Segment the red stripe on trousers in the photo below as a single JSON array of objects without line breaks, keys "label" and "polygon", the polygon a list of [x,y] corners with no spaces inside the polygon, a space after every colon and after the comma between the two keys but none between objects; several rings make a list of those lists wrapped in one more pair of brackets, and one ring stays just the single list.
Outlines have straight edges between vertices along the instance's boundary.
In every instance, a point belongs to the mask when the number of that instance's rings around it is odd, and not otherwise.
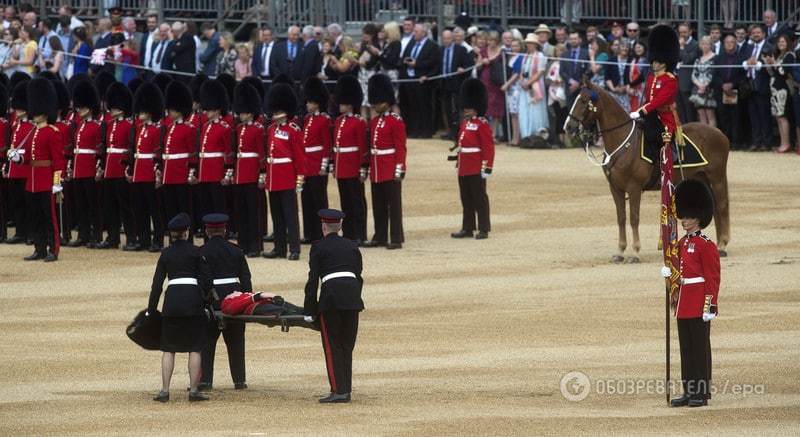
[{"label": "red stripe on trousers", "polygon": [[320,323],[323,341],[326,363],[326,368],[327,370],[332,393],[337,393],[337,386],[334,371],[333,364],[333,360],[332,353],[328,336],[328,332],[326,324],[324,318],[322,314],[320,314]]},{"label": "red stripe on trousers", "polygon": [[53,245],[52,249],[54,254],[58,256],[60,249],[60,235],[59,228],[58,217],[56,213],[55,203],[55,195],[51,192],[50,196],[51,204],[51,221],[53,225]]}]

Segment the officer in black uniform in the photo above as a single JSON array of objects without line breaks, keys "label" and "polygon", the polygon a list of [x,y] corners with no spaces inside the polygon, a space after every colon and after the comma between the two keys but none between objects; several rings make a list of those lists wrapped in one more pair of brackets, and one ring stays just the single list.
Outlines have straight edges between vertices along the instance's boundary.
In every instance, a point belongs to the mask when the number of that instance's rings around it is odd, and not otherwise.
[{"label": "officer in black uniform", "polygon": [[[220,310],[220,303],[227,295],[236,291],[252,292],[250,269],[243,252],[239,247],[225,239],[229,217],[224,213],[211,213],[202,218],[208,240],[201,248],[201,252],[208,263],[213,281],[213,306],[215,310]],[[235,389],[239,390],[247,388],[245,374],[245,323],[226,321],[224,330],[220,331],[218,323],[212,319],[208,327],[208,342],[202,353],[202,376],[199,389],[209,391],[212,387],[216,344],[221,332],[227,348],[230,371]]]},{"label": "officer in black uniform", "polygon": [[[319,400],[320,403],[346,403],[351,401],[352,355],[357,336],[359,312],[364,309],[361,293],[363,282],[361,275],[362,267],[362,257],[356,243],[339,235],[344,215],[340,210],[324,209],[319,211],[322,222],[323,239],[314,243],[310,251],[309,276],[305,288],[304,314],[318,318],[322,339],[331,391],[330,395]],[[318,301],[317,290],[320,280],[322,284]]]}]

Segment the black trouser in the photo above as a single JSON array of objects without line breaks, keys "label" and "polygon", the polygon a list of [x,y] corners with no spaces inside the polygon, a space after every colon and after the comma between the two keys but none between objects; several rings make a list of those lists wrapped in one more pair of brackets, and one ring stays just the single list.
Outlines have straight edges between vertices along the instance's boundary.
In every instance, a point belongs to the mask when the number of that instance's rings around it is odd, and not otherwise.
[{"label": "black trouser", "polygon": [[15,179],[8,179],[8,211],[16,226],[15,235],[27,240],[29,232],[28,213],[26,203],[25,187],[26,179],[21,178]]},{"label": "black trouser", "polygon": [[449,90],[446,88],[442,88],[441,93],[442,108],[445,116],[445,122],[448,134],[454,139],[457,137],[460,118],[458,112],[459,105],[458,102],[459,95],[458,94],[458,90]]},{"label": "black trouser", "polygon": [[263,243],[259,218],[261,216],[259,196],[263,198],[263,191],[259,189],[256,183],[234,185],[234,208],[236,215],[238,234],[238,244],[245,254],[256,252],[260,253],[263,247]]},{"label": "black trouser", "polygon": [[167,223],[181,212],[187,213],[191,216],[191,196],[188,184],[166,184],[161,187],[163,201],[162,206],[166,222]]},{"label": "black trouser", "polygon": [[[154,241],[158,246],[163,245],[163,238],[164,230],[161,218],[159,205],[157,201],[156,192],[154,182],[139,182],[130,184],[132,210],[134,215],[138,243],[144,248],[149,247]],[[152,235],[151,232],[151,220],[152,222]]]},{"label": "black trouser", "polygon": [[58,226],[58,221],[54,196],[51,191],[32,193],[26,191],[26,201],[29,212],[30,227],[29,229],[34,241],[35,251],[40,254],[47,254],[48,250],[54,254],[58,255],[60,245],[56,241],[55,237],[59,235]]},{"label": "black trouser", "polygon": [[348,179],[338,179],[337,183],[339,191],[342,211],[346,214],[342,224],[343,236],[348,239],[366,241],[367,237],[367,212],[364,183],[357,178],[352,178]]},{"label": "black trouser", "polygon": [[76,194],[75,184],[73,180],[62,181],[63,192],[62,205],[61,235],[64,242],[69,242],[72,237],[71,232],[77,225],[77,219]]},{"label": "black trouser", "polygon": [[754,146],[765,147],[769,146],[772,138],[770,96],[762,94],[754,94],[750,96],[749,103],[750,126],[752,127],[752,142]]},{"label": "black trouser", "polygon": [[322,340],[331,393],[348,394],[352,391],[352,358],[357,336],[358,327],[359,311],[355,310],[331,310],[323,312],[319,315]]},{"label": "black trouser", "polygon": [[685,124],[691,122],[696,121],[696,110],[693,104],[688,100],[691,95],[691,90],[687,91],[679,91],[676,96],[677,109],[679,116],[681,124]]},{"label": "black trouser", "polygon": [[750,119],[749,106],[750,98],[743,98],[740,96],[737,101],[738,116],[735,122],[737,131],[739,132],[739,138],[742,148],[748,144],[752,144],[753,135],[752,126],[752,122]]},{"label": "black trouser", "polygon": [[289,250],[292,253],[300,253],[299,226],[296,193],[294,189],[275,191],[269,192],[269,205],[273,222],[274,234],[274,250],[280,254],[285,254],[287,247],[287,235]]},{"label": "black trouser", "polygon": [[123,225],[126,238],[126,243],[135,243],[137,239],[137,233],[135,229],[132,210],[131,211],[130,188],[128,182],[123,178],[115,178],[103,180],[103,209],[108,242],[117,246],[120,242],[120,224]]},{"label": "black trouser", "polygon": [[328,208],[328,198],[327,194],[328,176],[323,176],[319,175],[315,176],[306,177],[301,195],[301,199],[303,220],[303,234],[306,239],[313,242],[322,239],[321,221],[318,214],[320,209]]},{"label": "black trouser", "polygon": [[710,322],[703,322],[702,318],[694,318],[690,319],[678,319],[677,322],[680,347],[682,380],[684,393],[697,398],[710,399],[711,367]]},{"label": "black trouser", "polygon": [[430,83],[425,83],[404,83],[400,85],[400,102],[402,115],[406,124],[408,135],[410,137],[415,137],[428,138],[436,132],[435,121],[436,116],[434,110],[432,90]]},{"label": "black trouser", "polygon": [[490,212],[489,201],[486,189],[486,180],[478,175],[458,176],[459,189],[463,211],[462,226],[462,230],[473,232],[476,228],[476,215],[477,213],[478,230],[482,232],[489,232],[491,227],[490,224]]},{"label": "black trouser", "polygon": [[102,238],[102,222],[101,211],[99,203],[99,185],[93,177],[73,180],[76,211],[76,217],[78,225],[78,239],[94,243],[100,242]]},{"label": "black trouser", "polygon": [[375,224],[375,234],[372,240],[382,243],[389,241],[386,234],[390,234],[392,243],[404,243],[404,236],[402,220],[402,203],[401,182],[391,180],[384,182],[371,184],[371,188],[373,212],[373,216]]},{"label": "black trouser", "polygon": [[194,227],[202,227],[202,217],[210,213],[227,213],[227,206],[224,188],[219,182],[205,182],[199,184],[194,187],[197,192],[197,199],[199,203],[194,205],[194,210],[197,211],[197,217],[200,221],[196,222]]},{"label": "black trouser", "polygon": [[208,342],[201,354],[202,368],[201,384],[212,385],[214,374],[214,365],[216,345],[221,333],[227,349],[229,366],[232,379],[235,384],[243,384],[246,382],[245,363],[245,323],[226,321],[225,327],[221,332],[216,320],[211,320],[208,325],[207,338]]},{"label": "black trouser", "polygon": [[720,129],[729,139],[733,150],[741,146],[739,120],[739,109],[737,104],[719,104],[717,111],[717,118]]},{"label": "black trouser", "polygon": [[7,180],[0,175],[0,240],[5,240],[7,237]]},{"label": "black trouser", "polygon": [[269,216],[267,196],[267,192],[259,187],[260,192],[258,196],[259,208],[258,213],[259,211],[258,221],[259,219],[259,235],[262,237],[268,235],[268,224]]}]

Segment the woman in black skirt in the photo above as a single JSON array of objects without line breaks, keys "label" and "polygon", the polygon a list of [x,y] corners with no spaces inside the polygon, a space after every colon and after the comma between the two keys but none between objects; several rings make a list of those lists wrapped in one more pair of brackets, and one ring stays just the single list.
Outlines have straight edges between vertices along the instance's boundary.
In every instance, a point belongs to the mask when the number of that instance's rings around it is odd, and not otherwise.
[{"label": "woman in black skirt", "polygon": [[189,352],[188,368],[190,379],[189,401],[205,401],[209,398],[198,391],[197,385],[201,375],[201,352],[206,342],[205,338],[208,320],[204,307],[204,300],[211,287],[211,278],[208,266],[199,249],[188,241],[191,219],[186,213],[180,213],[168,223],[172,244],[161,252],[153,279],[148,308],[148,313],[153,313],[157,308],[165,278],[169,278],[162,309],[162,322],[161,349],[164,353],[162,359],[162,389],[153,400],[163,402],[169,401],[169,388],[174,367],[175,353]]}]

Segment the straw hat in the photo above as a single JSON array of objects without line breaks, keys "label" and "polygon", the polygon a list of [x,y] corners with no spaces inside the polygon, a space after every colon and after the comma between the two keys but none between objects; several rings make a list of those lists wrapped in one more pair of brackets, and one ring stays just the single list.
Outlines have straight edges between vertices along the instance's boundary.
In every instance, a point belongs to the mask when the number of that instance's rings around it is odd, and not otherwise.
[{"label": "straw hat", "polygon": [[537,36],[533,33],[528,33],[524,41],[522,41],[526,44],[535,44],[540,47],[541,47],[541,43],[539,41]]},{"label": "straw hat", "polygon": [[537,34],[543,32],[550,34],[552,33],[550,29],[546,24],[542,23],[534,30],[534,34]]}]

